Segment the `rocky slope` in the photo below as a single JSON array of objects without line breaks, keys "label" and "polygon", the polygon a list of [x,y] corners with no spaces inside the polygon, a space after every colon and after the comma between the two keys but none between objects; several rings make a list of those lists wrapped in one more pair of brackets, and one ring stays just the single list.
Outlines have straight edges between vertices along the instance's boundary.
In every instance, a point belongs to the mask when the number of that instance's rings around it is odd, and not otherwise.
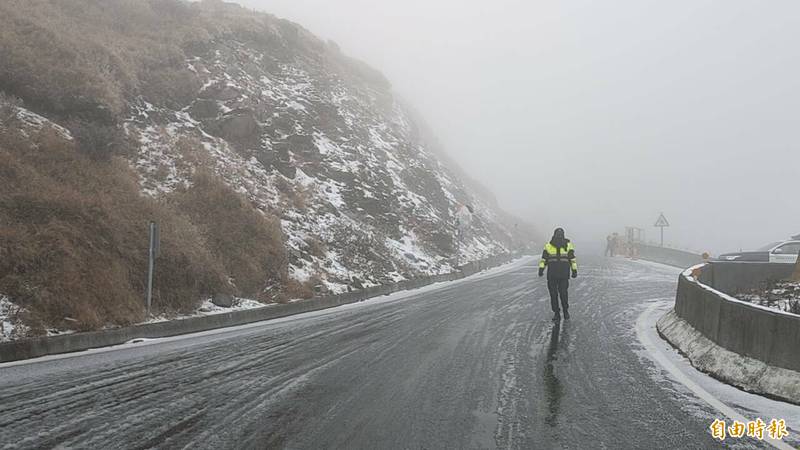
[{"label": "rocky slope", "polygon": [[195,100],[180,110],[157,107],[139,98],[130,119],[125,122],[126,130],[142,143],[134,163],[141,176],[143,192],[157,197],[191,181],[196,153],[187,161],[176,141],[187,138],[201,145],[205,161],[231,185],[235,186],[259,208],[280,217],[292,257],[292,275],[302,281],[317,275],[334,290],[358,282],[370,284],[394,281],[422,273],[435,273],[452,270],[455,248],[455,214],[460,205],[474,205],[482,217],[474,222],[461,247],[462,262],[509,250],[512,236],[499,225],[493,234],[488,225],[496,220],[494,212],[468,193],[426,148],[401,105],[390,96],[386,85],[372,85],[349,74],[334,71],[324,58],[342,58],[337,54],[319,54],[319,59],[281,62],[237,40],[216,41],[190,57],[186,64],[203,85]]},{"label": "rocky slope", "polygon": [[[0,67],[22,62],[0,71],[0,91],[23,99],[18,114],[50,121],[65,135],[70,132],[97,147],[113,147],[112,158],[124,158],[135,171],[141,194],[163,204],[193,188],[200,174],[211,174],[235,191],[264,216],[278,218],[285,239],[286,261],[287,278],[319,291],[340,291],[453,270],[456,264],[520,248],[532,239],[527,227],[499,211],[489,195],[477,195],[453,164],[446,160],[421,123],[393,94],[390,84],[380,73],[344,55],[334,43],[323,42],[296,24],[214,0],[191,4],[169,0],[115,1],[70,0],[66,2],[7,2],[6,29],[0,37],[12,50],[0,50]],[[61,34],[63,53],[75,52],[76,71],[87,71],[84,77],[58,79],[58,70],[42,75],[27,58],[56,58],[39,47],[43,40],[23,36],[31,29],[54,36]],[[163,41],[171,46],[144,57],[135,47]],[[126,17],[139,21],[141,27],[114,26]],[[55,94],[48,96],[32,85],[51,88]],[[178,213],[191,215],[184,203],[178,202]],[[68,30],[78,28],[81,38],[68,36]]]}]

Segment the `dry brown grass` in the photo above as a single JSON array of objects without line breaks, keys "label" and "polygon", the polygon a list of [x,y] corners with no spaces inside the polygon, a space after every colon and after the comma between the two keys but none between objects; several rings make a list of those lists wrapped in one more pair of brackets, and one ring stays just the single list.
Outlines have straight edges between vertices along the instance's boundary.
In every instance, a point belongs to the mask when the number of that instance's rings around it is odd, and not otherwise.
[{"label": "dry brown grass", "polygon": [[297,186],[291,183],[283,177],[276,177],[276,187],[278,190],[286,200],[289,206],[295,210],[303,212],[308,208],[309,194],[305,188],[301,186]]},{"label": "dry brown grass", "polygon": [[290,279],[287,283],[284,291],[280,299],[281,302],[288,302],[289,300],[300,299],[308,299],[314,296],[313,282],[302,282],[292,279]]},{"label": "dry brown grass", "polygon": [[142,319],[144,286],[146,269],[147,222],[156,219],[162,226],[162,250],[155,279],[155,305],[161,311],[186,311],[194,308],[203,297],[228,290],[223,266],[208,249],[203,236],[191,222],[166,206],[139,195],[138,186],[126,163],[116,159],[106,162],[98,162],[77,151],[72,143],[47,129],[30,140],[8,131],[0,135],[0,182],[4,187],[0,192],[0,291],[30,310],[35,321],[50,326],[71,326],[73,318],[80,329],[95,329],[102,326],[128,324]]},{"label": "dry brown grass", "polygon": [[[219,291],[268,299],[312,296],[312,287],[288,281],[285,249],[278,222],[255,211],[249,203],[210,175],[197,175],[194,185],[161,203],[141,195],[135,176],[120,156],[132,151],[119,126],[132,100],[140,96],[154,104],[172,108],[182,107],[195,97],[200,86],[186,66],[187,54],[202,54],[214,39],[236,38],[288,62],[298,55],[324,54],[326,46],[293,24],[216,1],[191,3],[174,0],[2,0],[0,8],[0,123],[10,118],[14,110],[9,96],[20,97],[27,107],[71,128],[77,142],[67,142],[51,130],[26,138],[9,127],[0,132],[0,290],[30,311],[34,327],[50,326],[87,329],[132,323],[142,319],[146,264],[147,222],[156,219],[162,226],[162,253],[157,263],[154,304],[157,311],[189,311],[203,298]],[[208,171],[208,156],[196,151],[194,141],[175,142],[186,164]],[[295,208],[306,208],[306,199],[302,192],[289,199]]]},{"label": "dry brown grass", "polygon": [[4,0],[0,5],[0,83],[0,89],[16,93],[30,105],[62,115],[113,124],[116,115],[124,111],[126,99],[135,94],[149,95],[154,99],[175,100],[164,92],[177,85],[192,86],[177,71],[185,59],[180,46],[198,32],[188,18],[192,8],[187,4],[175,1],[91,0]]},{"label": "dry brown grass", "polygon": [[272,298],[275,293],[269,288],[281,286],[287,278],[287,257],[285,249],[285,239],[277,220],[268,218],[257,210],[242,196],[234,191],[214,175],[204,172],[195,177],[192,187],[176,192],[172,197],[172,202],[196,224],[205,238],[212,253],[221,260],[226,271],[233,280],[238,295],[265,300]]},{"label": "dry brown grass", "polygon": [[308,253],[313,256],[321,259],[326,257],[327,251],[327,247],[318,237],[310,236],[305,239],[305,245],[306,243]]},{"label": "dry brown grass", "polygon": [[12,92],[34,109],[67,118],[75,118],[108,124],[116,123],[131,99],[140,95],[155,105],[179,109],[194,99],[201,86],[196,76],[186,68],[187,54],[204,51],[214,39],[233,37],[270,52],[271,56],[289,61],[295,53],[318,54],[326,51],[326,45],[294,24],[219,1],[192,2],[175,0],[3,0],[0,4],[0,81],[0,91]]},{"label": "dry brown grass", "polygon": [[187,312],[193,310],[201,300],[215,293],[230,293],[267,300],[290,296],[307,297],[310,287],[287,284],[287,262],[283,235],[276,220],[267,218],[215,176],[204,172],[196,176],[192,187],[175,193],[165,204],[140,195],[135,177],[126,162],[115,158],[105,161],[93,159],[49,128],[30,138],[14,131],[0,131],[0,216],[0,291],[31,312],[30,325],[41,331],[45,326],[89,330],[108,325],[126,325],[142,320],[147,258],[147,223],[153,219],[161,225],[161,253],[156,265],[154,285],[154,304],[156,312]]}]

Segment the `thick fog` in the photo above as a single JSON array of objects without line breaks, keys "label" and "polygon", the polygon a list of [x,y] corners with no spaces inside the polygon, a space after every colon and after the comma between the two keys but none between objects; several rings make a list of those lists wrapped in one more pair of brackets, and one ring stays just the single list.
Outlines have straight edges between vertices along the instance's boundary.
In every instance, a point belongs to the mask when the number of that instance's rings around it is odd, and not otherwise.
[{"label": "thick fog", "polygon": [[645,228],[650,239],[659,237],[653,224],[662,210],[673,224],[665,234],[669,245],[715,252],[753,247],[800,232],[800,153],[797,148],[800,137],[800,3],[793,1],[589,1],[337,0],[242,0],[242,4],[296,21],[318,35],[337,41],[345,52],[383,70],[399,94],[420,111],[461,166],[495,193],[504,208],[536,224],[547,235],[555,225],[564,226],[575,242],[589,244],[628,224]]}]

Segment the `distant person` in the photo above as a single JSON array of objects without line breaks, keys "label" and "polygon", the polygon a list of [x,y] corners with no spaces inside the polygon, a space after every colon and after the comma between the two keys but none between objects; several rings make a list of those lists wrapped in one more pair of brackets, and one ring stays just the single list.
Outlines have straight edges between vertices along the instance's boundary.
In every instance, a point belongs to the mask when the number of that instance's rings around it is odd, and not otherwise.
[{"label": "distant person", "polygon": [[605,252],[605,256],[615,257],[615,254],[614,250],[615,244],[613,235],[608,235],[607,238],[607,246]]},{"label": "distant person", "polygon": [[542,277],[547,267],[547,279],[551,302],[551,307],[554,312],[553,321],[561,321],[561,316],[559,306],[559,297],[565,320],[570,318],[569,312],[568,293],[570,273],[573,279],[577,277],[577,265],[574,246],[565,236],[563,228],[557,228],[550,241],[545,245],[539,265],[539,276]]}]

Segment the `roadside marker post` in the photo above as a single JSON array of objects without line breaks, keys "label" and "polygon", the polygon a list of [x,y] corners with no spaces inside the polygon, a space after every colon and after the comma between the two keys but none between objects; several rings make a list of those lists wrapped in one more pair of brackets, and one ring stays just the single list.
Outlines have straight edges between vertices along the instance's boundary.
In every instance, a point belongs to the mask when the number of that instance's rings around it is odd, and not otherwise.
[{"label": "roadside marker post", "polygon": [[661,240],[661,247],[664,247],[664,228],[670,226],[669,222],[666,218],[662,211],[654,226],[660,228]]},{"label": "roadside marker post", "polygon": [[474,213],[474,208],[470,205],[467,204],[463,205],[459,204],[455,214],[456,236],[455,264],[457,268],[460,267],[461,261],[461,254],[462,242],[466,230],[471,224]]},{"label": "roadside marker post", "polygon": [[146,317],[151,317],[152,296],[153,280],[155,260],[158,256],[160,248],[160,236],[158,224],[155,222],[151,221],[149,225],[149,236],[148,265],[148,274],[146,300]]}]

